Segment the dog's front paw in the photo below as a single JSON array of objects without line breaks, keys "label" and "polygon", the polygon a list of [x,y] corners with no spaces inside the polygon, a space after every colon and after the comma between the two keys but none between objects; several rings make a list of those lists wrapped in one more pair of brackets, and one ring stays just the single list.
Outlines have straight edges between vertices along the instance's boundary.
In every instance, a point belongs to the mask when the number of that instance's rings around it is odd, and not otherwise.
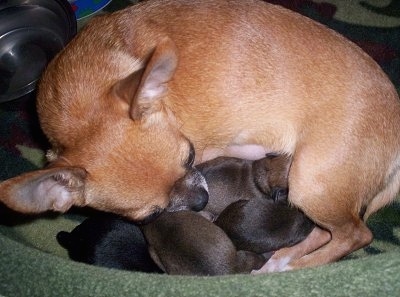
[{"label": "dog's front paw", "polygon": [[289,265],[288,265],[291,259],[290,257],[285,257],[281,258],[276,258],[278,259],[270,258],[260,269],[251,271],[251,274],[255,275],[260,274],[276,272],[280,272],[292,270],[291,266]]}]

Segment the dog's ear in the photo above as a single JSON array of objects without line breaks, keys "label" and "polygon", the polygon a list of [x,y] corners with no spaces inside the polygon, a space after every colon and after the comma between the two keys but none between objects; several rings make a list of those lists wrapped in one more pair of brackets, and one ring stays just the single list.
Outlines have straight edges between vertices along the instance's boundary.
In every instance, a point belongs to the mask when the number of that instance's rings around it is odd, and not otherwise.
[{"label": "dog's ear", "polygon": [[148,58],[145,67],[136,71],[116,84],[113,89],[119,98],[128,103],[130,115],[133,120],[138,120],[159,110],[161,105],[161,98],[167,93],[167,83],[170,81],[174,74],[178,63],[177,50],[172,40],[168,38],[163,38],[157,45]]},{"label": "dog's ear", "polygon": [[143,75],[145,68],[142,68],[135,71],[123,79],[119,81],[114,85],[113,90],[119,99],[120,99],[126,103],[129,107],[130,108],[137,91]]},{"label": "dog's ear", "polygon": [[0,183],[0,201],[13,210],[25,213],[40,213],[50,210],[62,212],[66,211],[73,205],[84,205],[83,192],[87,173],[84,169],[77,167],[53,167],[55,168],[44,169],[31,172],[9,179]]},{"label": "dog's ear", "polygon": [[253,174],[255,182],[259,189],[263,192],[267,194],[271,193],[271,190],[275,188],[286,189],[288,188],[288,176],[291,163],[291,157],[286,155],[269,154],[265,158],[258,160],[254,161],[253,166]]},{"label": "dog's ear", "polygon": [[167,91],[167,84],[172,78],[175,72],[178,63],[177,50],[172,40],[168,38],[164,38],[156,47],[145,69],[136,95],[131,105],[130,112],[131,118],[135,120],[140,118],[144,115],[150,114],[156,110],[160,103],[159,101]]}]

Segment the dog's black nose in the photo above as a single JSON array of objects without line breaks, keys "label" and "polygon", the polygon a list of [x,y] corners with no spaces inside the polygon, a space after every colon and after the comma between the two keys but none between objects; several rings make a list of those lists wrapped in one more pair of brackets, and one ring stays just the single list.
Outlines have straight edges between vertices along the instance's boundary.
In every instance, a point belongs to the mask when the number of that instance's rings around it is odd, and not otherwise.
[{"label": "dog's black nose", "polygon": [[195,194],[194,197],[193,201],[191,201],[190,205],[190,209],[194,211],[200,211],[203,209],[204,209],[208,202],[209,196],[208,191],[203,188],[199,188],[196,192],[196,196]]}]

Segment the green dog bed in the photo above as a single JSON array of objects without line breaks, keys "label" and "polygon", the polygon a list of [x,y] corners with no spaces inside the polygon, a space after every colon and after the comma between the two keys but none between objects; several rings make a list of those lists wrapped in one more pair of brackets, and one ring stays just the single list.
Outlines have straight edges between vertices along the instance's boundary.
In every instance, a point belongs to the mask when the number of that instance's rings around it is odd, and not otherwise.
[{"label": "green dog bed", "polygon": [[[0,207],[0,296],[12,297],[17,296],[73,296],[142,296],[146,297],[159,296],[285,296],[400,296],[400,200],[374,214],[367,223],[373,232],[375,239],[371,245],[350,255],[339,262],[315,268],[289,272],[260,275],[233,275],[218,277],[184,277],[141,273],[97,267],[75,262],[69,259],[65,250],[58,245],[55,236],[61,230],[70,231],[86,217],[85,212],[73,210],[64,215],[50,214],[31,217],[25,217]],[[317,20],[340,32],[360,45],[380,64],[399,90],[400,84],[400,1],[385,1],[386,6],[382,6],[382,1],[372,0],[367,1],[309,0],[296,1],[273,0],[269,1],[283,5]],[[24,172],[43,167],[43,157],[47,144],[38,126],[32,97],[21,100],[0,104],[0,180],[6,179]],[[110,10],[118,9],[128,4],[127,0],[114,0],[108,8]]]},{"label": "green dog bed", "polygon": [[72,213],[61,215],[42,216],[38,218],[31,218],[15,223],[6,223],[0,226],[0,294],[7,296],[69,296],[73,297],[84,296],[195,296],[315,296],[400,296],[400,203],[396,203],[380,211],[369,220],[369,224],[375,236],[374,242],[368,247],[353,254],[339,262],[321,267],[296,271],[253,276],[249,275],[233,275],[218,277],[190,277],[149,274],[97,267],[69,260],[65,250],[60,247],[55,238],[58,231],[63,230],[69,231],[82,220],[84,216]]}]

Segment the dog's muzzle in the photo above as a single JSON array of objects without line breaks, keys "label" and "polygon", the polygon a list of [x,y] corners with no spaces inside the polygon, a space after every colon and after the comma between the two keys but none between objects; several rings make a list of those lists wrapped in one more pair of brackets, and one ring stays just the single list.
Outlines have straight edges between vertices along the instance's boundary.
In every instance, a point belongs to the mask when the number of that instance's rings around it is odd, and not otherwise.
[{"label": "dog's muzzle", "polygon": [[208,202],[209,196],[208,191],[207,191],[203,188],[199,189],[198,189],[195,194],[194,197],[189,205],[189,209],[195,211],[200,211],[203,209],[204,209]]}]

